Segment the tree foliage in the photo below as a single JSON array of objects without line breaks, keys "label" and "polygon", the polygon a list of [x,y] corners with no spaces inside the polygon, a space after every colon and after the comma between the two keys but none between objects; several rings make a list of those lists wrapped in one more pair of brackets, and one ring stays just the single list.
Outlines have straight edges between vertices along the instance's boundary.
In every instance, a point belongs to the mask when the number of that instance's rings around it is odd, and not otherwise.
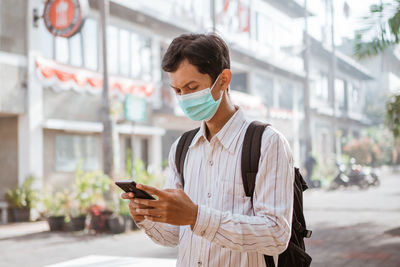
[{"label": "tree foliage", "polygon": [[365,25],[365,27],[355,32],[355,38],[354,55],[359,58],[376,55],[393,46],[400,43],[400,0],[395,0],[391,2],[371,5],[369,14],[363,18]]},{"label": "tree foliage", "polygon": [[400,138],[400,94],[396,94],[398,95],[394,95],[387,101],[386,106],[386,111],[385,122],[386,124],[393,134],[394,138]]}]

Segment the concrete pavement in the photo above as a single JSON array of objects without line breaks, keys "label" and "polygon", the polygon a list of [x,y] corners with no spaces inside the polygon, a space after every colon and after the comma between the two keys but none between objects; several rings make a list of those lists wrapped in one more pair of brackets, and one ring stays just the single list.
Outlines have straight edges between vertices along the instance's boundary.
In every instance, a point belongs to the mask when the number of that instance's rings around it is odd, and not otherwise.
[{"label": "concrete pavement", "polygon": [[361,191],[355,188],[330,192],[319,190],[312,190],[306,191],[304,199],[305,213],[309,228],[313,230],[313,237],[305,242],[313,260],[312,266],[332,266],[369,267],[367,266],[400,267],[400,230],[395,231],[400,227],[400,174],[382,174],[382,185],[378,188],[371,188],[366,191]]},{"label": "concrete pavement", "polygon": [[[332,192],[327,192],[323,190],[312,190],[306,191],[304,198],[306,219],[308,223],[308,227],[313,230],[313,237],[306,241],[308,251],[313,258],[312,267],[334,266],[367,267],[371,266],[396,267],[400,266],[400,229],[396,230],[400,225],[400,174],[383,174],[381,187],[362,191],[356,189],[340,190]],[[32,266],[43,266],[71,261],[75,259],[88,260],[100,260],[92,255],[113,257],[117,260],[126,262],[127,257],[142,257],[175,259],[177,254],[177,248],[167,248],[156,245],[140,231],[117,235],[108,235],[104,234],[92,236],[84,233],[51,233],[43,230],[44,224],[35,224],[40,231],[33,232],[33,223],[25,234],[20,235],[24,230],[13,225],[0,226],[0,236],[7,237],[0,240],[0,266],[22,266],[28,264]],[[10,237],[12,230],[20,236]]]}]

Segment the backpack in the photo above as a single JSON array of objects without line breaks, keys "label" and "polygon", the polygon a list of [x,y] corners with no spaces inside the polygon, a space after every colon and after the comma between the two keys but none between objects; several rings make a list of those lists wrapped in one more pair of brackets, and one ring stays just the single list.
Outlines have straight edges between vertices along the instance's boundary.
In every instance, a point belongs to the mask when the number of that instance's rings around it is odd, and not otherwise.
[{"label": "backpack", "polygon": [[[295,167],[293,214],[292,221],[292,228],[290,240],[287,248],[278,258],[278,267],[306,267],[310,266],[312,259],[305,251],[304,238],[310,238],[313,231],[307,230],[303,210],[303,192],[308,188],[298,168]],[[242,170],[242,177],[244,189],[247,197],[251,197],[251,202],[253,202],[253,194],[255,186],[255,182],[259,161],[262,135],[266,127],[270,126],[270,124],[264,124],[260,122],[254,121],[249,126],[246,131],[243,143],[241,164]],[[175,158],[175,162],[178,172],[181,176],[182,180],[182,185],[184,185],[183,169],[186,156],[190,145],[199,128],[183,133],[180,139],[177,146]],[[272,256],[264,255],[265,261],[267,267],[275,267],[274,261]]]}]

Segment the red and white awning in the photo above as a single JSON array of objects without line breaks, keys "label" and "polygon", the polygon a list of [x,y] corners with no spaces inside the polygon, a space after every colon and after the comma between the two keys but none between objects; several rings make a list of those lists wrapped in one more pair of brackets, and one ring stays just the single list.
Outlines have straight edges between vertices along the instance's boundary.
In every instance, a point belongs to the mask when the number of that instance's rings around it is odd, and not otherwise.
[{"label": "red and white awning", "polygon": [[[102,92],[103,78],[101,74],[97,72],[85,69],[59,63],[53,60],[38,57],[36,60],[36,68],[38,77],[45,86],[49,86],[58,91],[67,90],[74,90],[78,92],[89,92],[93,94],[99,94]],[[111,95],[115,94],[122,95],[131,94],[136,96],[151,97],[154,91],[154,84],[150,83],[126,78],[115,76],[109,76],[109,86]]]}]

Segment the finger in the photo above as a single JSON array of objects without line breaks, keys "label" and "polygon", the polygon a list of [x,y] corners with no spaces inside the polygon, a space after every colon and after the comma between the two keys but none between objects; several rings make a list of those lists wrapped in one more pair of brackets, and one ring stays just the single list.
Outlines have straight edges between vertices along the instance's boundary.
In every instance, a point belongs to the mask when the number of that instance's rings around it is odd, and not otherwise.
[{"label": "finger", "polygon": [[133,200],[134,202],[135,203],[143,205],[150,207],[158,207],[162,206],[162,202],[160,200],[156,200],[142,199],[137,198]]},{"label": "finger", "polygon": [[141,208],[146,209],[144,208],[151,209],[154,207],[145,206],[147,205],[139,204],[132,201],[134,200],[131,200],[132,202],[131,206],[134,208]]},{"label": "finger", "polygon": [[124,199],[133,199],[134,197],[134,193],[132,192],[126,192],[124,193],[125,192],[121,193],[121,198]]},{"label": "finger", "polygon": [[165,212],[163,210],[153,209],[141,209],[137,208],[135,212],[139,215],[142,216],[149,216],[158,217],[165,216]]},{"label": "finger", "polygon": [[156,188],[151,186],[140,184],[139,185],[138,183],[137,188],[145,191],[152,195],[155,195],[159,197],[163,197],[166,196],[166,192],[161,191],[163,190],[159,190]]}]

